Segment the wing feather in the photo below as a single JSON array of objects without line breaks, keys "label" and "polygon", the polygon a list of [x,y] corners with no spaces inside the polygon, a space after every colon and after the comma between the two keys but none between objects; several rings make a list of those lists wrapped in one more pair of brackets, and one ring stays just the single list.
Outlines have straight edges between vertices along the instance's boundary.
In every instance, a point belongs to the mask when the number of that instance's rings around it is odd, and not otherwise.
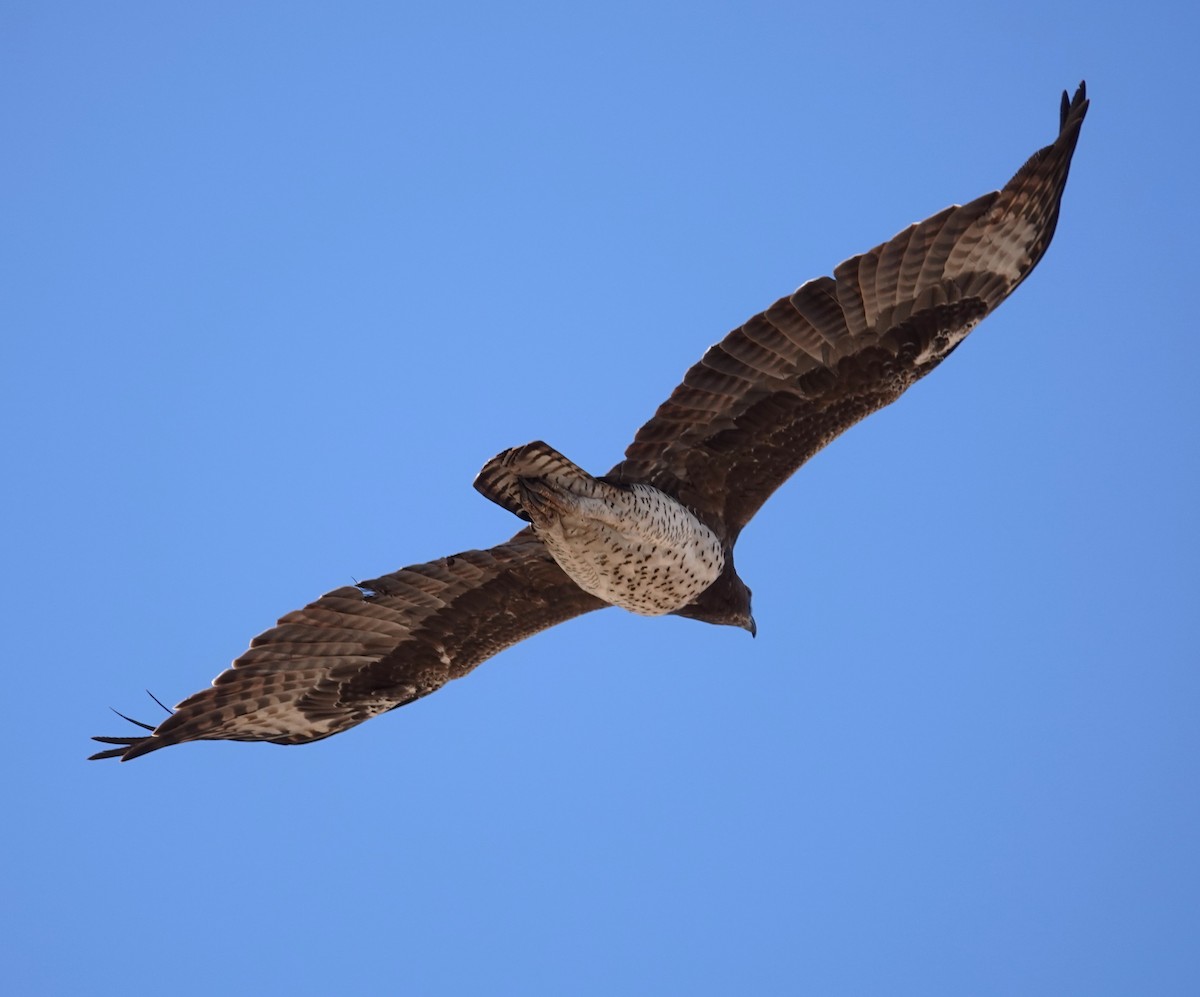
[{"label": "wing feather", "polygon": [[608,473],[609,480],[655,484],[691,507],[730,544],[761,505],[798,467],[847,428],[897,397],[944,359],[983,317],[1003,301],[1034,269],[1052,239],[1071,160],[1088,104],[1083,83],[1071,100],[1064,94],[1057,141],[1035,153],[1003,189],[941,211],[882,244],[837,266],[833,276],[813,279],[751,319],[709,350],[635,437],[623,460]]},{"label": "wing feather", "polygon": [[542,543],[527,528],[505,543],[406,568],[355,587],[342,587],[281,618],[276,626],[251,640],[251,647],[205,689],[185,699],[149,736],[95,739],[119,747],[97,753],[93,758],[118,757],[128,760],[169,745],[194,740],[219,739],[296,744],[324,738],[429,694],[502,650],[550,626],[607,605],[579,589],[552,559]]}]

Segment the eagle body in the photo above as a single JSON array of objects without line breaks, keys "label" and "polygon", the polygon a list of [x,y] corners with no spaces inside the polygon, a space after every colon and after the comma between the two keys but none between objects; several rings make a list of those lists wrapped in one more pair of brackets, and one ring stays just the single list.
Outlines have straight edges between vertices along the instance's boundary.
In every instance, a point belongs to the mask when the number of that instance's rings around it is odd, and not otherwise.
[{"label": "eagle body", "polygon": [[167,719],[135,736],[94,738],[111,747],[91,757],[129,760],[167,746],[194,740],[236,740],[296,744],[319,740],[430,694],[501,651],[566,620],[613,605],[644,615],[672,615],[755,631],[748,588],[733,567],[736,540],[764,502],[813,455],[863,418],[891,403],[947,359],[973,329],[1032,273],[1054,236],[1071,162],[1089,105],[1083,83],[1072,97],[1062,94],[1058,135],[1030,157],[1004,187],[934,214],[794,290],[749,319],[705,352],[636,434],[620,461],[601,477],[593,477],[541,442],[506,451],[486,464],[475,482],[481,493],[530,524],[502,543],[400,568],[382,577],[338,588],[279,619],[206,688],[184,699]]},{"label": "eagle body", "polygon": [[580,588],[603,601],[641,615],[656,616],[675,612],[692,602],[720,576],[727,562],[721,539],[677,500],[649,484],[614,485],[589,474],[540,441],[502,452],[486,464],[475,481],[478,491],[529,521],[555,561]]}]

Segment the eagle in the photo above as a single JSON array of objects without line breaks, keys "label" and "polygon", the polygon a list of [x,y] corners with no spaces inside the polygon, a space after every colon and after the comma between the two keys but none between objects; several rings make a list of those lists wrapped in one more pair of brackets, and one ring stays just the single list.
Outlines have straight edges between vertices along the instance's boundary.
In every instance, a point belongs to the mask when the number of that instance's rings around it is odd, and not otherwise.
[{"label": "eagle", "polygon": [[807,460],[855,423],[893,401],[942,362],[1033,270],[1052,240],[1071,161],[1089,104],[1082,82],[1072,98],[1063,92],[1058,138],[1032,155],[1003,188],[939,212],[782,298],[713,345],[636,434],[621,460],[604,476],[594,477],[542,441],[508,449],[484,464],[474,487],[528,524],[509,539],[487,550],[468,550],[329,592],[265,630],[210,686],[184,699],[157,727],[124,717],[149,733],[93,739],[111,747],[90,757],[129,760],[170,745],[203,739],[299,744],[320,740],[428,695],[502,651],[555,624],[612,605],[646,616],[671,614],[755,632],[750,589],[735,571],[734,550],[739,534],[764,502]]}]

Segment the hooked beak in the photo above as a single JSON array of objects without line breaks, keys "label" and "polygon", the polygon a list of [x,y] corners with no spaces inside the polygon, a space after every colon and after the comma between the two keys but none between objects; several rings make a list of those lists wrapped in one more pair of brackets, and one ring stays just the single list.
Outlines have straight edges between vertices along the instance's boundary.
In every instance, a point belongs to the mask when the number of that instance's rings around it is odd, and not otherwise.
[{"label": "hooked beak", "polygon": [[749,632],[753,639],[757,634],[757,627],[753,616],[749,616],[747,621],[742,627]]}]

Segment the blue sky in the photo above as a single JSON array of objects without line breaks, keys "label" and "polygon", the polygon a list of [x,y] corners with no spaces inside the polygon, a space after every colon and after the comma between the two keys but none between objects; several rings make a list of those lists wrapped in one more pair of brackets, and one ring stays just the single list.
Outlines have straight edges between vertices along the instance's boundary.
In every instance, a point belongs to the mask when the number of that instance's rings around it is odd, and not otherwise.
[{"label": "blue sky", "polygon": [[[5,993],[106,995],[158,988],[177,994],[1193,994],[1200,990],[1197,454],[1195,22],[1176,4],[853,5],[751,4],[99,4],[33,2],[0,10],[2,380],[8,715],[5,722]],[[469,487],[480,464],[503,447],[543,437],[589,469],[604,471],[706,346],[782,294],[942,207],[997,187],[1056,132],[1059,94],[1086,77],[1092,99],[1054,244],[1037,272],[938,372],[818,456],[778,493],[741,538],[737,564],[754,589],[759,635],[606,610],[538,636],[428,699],[313,747],[188,744],[127,765],[84,763],[89,735],[123,730],[109,706],[143,718],[203,686],[277,617],[336,585],[508,537],[516,522]]]}]

